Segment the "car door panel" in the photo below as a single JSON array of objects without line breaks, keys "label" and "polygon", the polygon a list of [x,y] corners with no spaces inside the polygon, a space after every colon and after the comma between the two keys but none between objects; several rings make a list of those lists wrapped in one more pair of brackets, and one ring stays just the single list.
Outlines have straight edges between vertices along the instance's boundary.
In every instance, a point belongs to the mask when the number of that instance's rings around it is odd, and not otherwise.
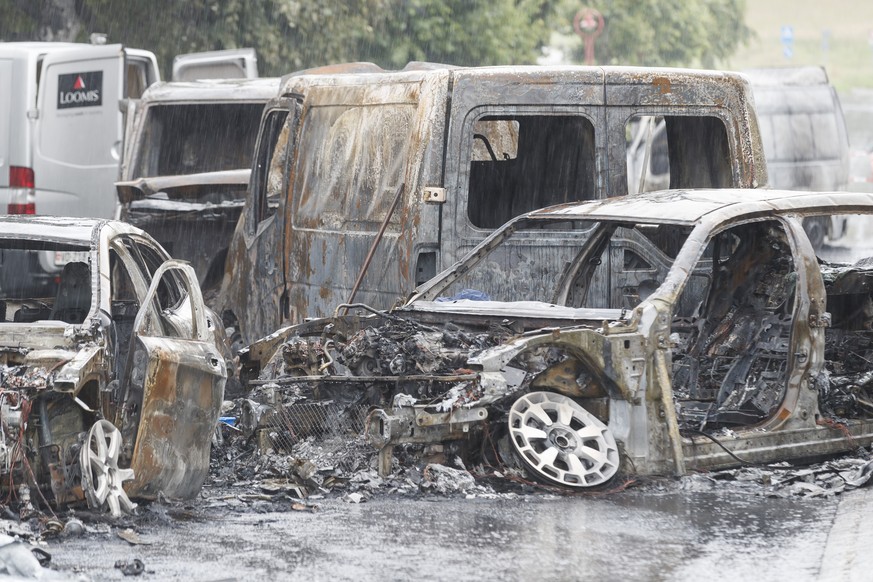
[{"label": "car door panel", "polygon": [[[126,415],[127,422],[138,422],[131,462],[135,477],[126,487],[128,494],[152,499],[160,493],[172,498],[187,498],[196,494],[208,474],[211,437],[217,421],[227,375],[224,359],[207,324],[206,311],[193,269],[180,261],[167,261],[155,273],[150,287],[134,325],[135,348],[130,357],[126,405],[132,412]],[[174,308],[162,309],[157,300],[162,278],[171,277],[174,272],[187,297]],[[186,325],[178,325],[179,319],[187,319]]]}]

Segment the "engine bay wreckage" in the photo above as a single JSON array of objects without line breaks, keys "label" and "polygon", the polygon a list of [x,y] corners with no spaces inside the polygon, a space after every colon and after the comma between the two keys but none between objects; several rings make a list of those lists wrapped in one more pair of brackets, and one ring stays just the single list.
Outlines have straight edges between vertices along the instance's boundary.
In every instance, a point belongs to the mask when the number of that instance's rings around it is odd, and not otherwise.
[{"label": "engine bay wreckage", "polygon": [[214,315],[205,306],[191,266],[171,259],[161,247],[139,229],[115,221],[46,217],[0,218],[0,269],[36,260],[55,273],[54,291],[37,297],[6,275],[0,294],[0,492],[6,505],[20,508],[22,515],[33,510],[80,504],[118,516],[136,507],[130,499],[189,498],[196,495],[207,475],[211,443],[227,377],[225,337]]},{"label": "engine bay wreckage", "polygon": [[[458,263],[418,288],[404,305],[384,313],[359,304],[339,305],[333,318],[313,320],[277,331],[240,352],[241,377],[250,387],[241,425],[258,436],[261,448],[302,456],[301,442],[341,429],[352,438],[359,428],[379,453],[379,473],[388,474],[399,447],[443,450],[462,459],[465,466],[517,467],[539,481],[576,490],[608,484],[620,476],[674,475],[753,464],[825,457],[873,443],[873,262],[825,262],[817,258],[800,222],[807,216],[843,216],[862,225],[873,216],[873,194],[722,190],[668,191],[555,207],[527,213],[501,227]],[[823,248],[854,261],[835,243]]]}]

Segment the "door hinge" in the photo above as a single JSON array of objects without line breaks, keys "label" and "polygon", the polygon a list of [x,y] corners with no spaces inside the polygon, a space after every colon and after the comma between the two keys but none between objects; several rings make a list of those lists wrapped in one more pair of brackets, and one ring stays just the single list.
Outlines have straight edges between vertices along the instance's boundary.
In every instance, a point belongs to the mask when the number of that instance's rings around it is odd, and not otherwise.
[{"label": "door hinge", "polygon": [[439,187],[425,187],[423,191],[423,197],[422,195],[423,202],[431,204],[441,204],[446,202],[446,189]]}]

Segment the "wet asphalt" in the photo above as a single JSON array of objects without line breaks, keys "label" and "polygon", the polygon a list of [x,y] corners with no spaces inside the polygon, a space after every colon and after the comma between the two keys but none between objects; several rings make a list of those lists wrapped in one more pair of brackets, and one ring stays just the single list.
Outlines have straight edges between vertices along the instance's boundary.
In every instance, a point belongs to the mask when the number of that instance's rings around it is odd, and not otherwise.
[{"label": "wet asphalt", "polygon": [[[277,511],[272,503],[225,502],[151,523],[136,524],[136,532],[144,545],[132,545],[117,536],[118,528],[101,525],[103,531],[76,538],[51,541],[47,547],[55,567],[96,580],[184,580],[188,582],[230,580],[627,580],[825,580],[866,579],[857,555],[866,555],[873,530],[861,516],[873,502],[871,490],[859,490],[834,498],[771,498],[744,491],[721,490],[693,491],[671,485],[596,497],[560,497],[538,494],[496,499],[430,496],[421,498],[382,495],[356,505],[337,498],[315,501],[317,510]],[[146,571],[138,578],[125,578],[114,563],[142,559]],[[850,509],[840,514],[841,503]]]}]

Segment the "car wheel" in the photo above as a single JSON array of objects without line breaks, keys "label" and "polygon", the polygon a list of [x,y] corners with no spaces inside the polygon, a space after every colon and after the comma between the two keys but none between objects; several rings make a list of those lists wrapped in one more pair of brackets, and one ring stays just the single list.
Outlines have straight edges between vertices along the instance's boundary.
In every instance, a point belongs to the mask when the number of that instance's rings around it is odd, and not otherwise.
[{"label": "car wheel", "polygon": [[87,437],[80,454],[80,460],[82,488],[89,506],[94,509],[104,510],[107,506],[112,516],[117,517],[125,513],[131,513],[136,506],[129,498],[122,487],[123,482],[134,478],[133,469],[122,469],[118,467],[118,459],[122,443],[121,432],[108,420],[98,420],[87,433]]},{"label": "car wheel", "polygon": [[508,427],[513,447],[528,469],[536,478],[571,488],[586,488],[604,484],[617,473],[620,463],[619,451],[615,439],[607,426],[573,400],[560,394],[549,392],[533,392],[522,396],[512,405],[508,417]]}]

